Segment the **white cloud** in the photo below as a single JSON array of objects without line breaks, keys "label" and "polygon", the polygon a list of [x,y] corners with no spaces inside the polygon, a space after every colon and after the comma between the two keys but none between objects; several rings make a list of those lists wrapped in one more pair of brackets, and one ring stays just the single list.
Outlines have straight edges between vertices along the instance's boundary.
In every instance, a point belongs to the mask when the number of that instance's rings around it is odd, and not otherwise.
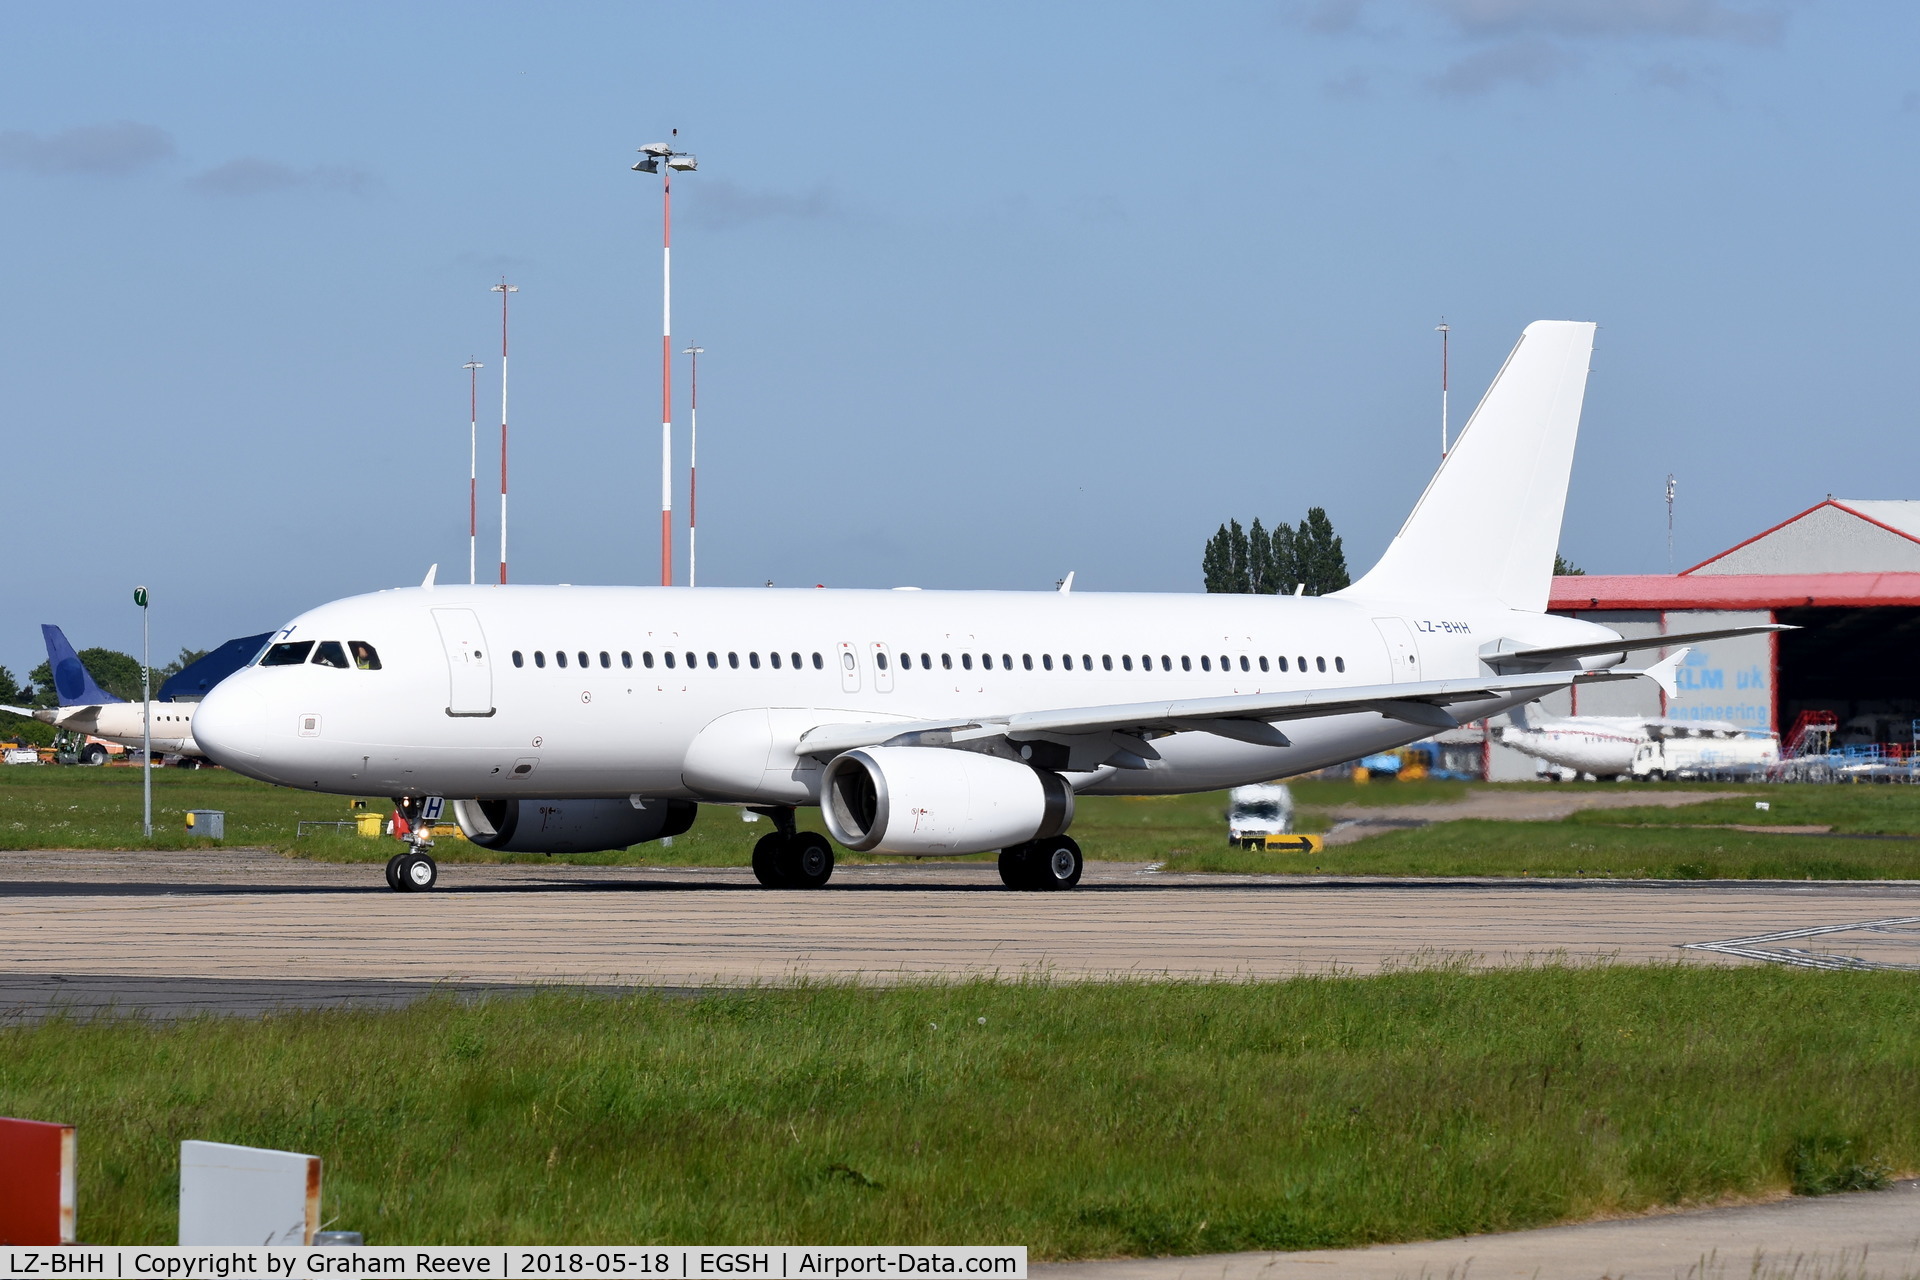
[{"label": "white cloud", "polygon": [[1544,85],[1575,65],[1579,59],[1555,42],[1537,37],[1507,41],[1462,57],[1428,82],[1433,91],[1452,96],[1476,95],[1507,84]]},{"label": "white cloud", "polygon": [[102,124],[78,126],[47,135],[17,130],[0,131],[0,167],[47,174],[123,175],[173,157],[176,150],[170,134],[154,126],[124,120]]},{"label": "white cloud", "polygon": [[356,195],[369,194],[380,186],[379,180],[369,172],[353,166],[316,166],[302,170],[271,160],[255,157],[241,157],[196,174],[187,179],[187,185],[200,192],[216,196],[245,197],[298,189],[307,189]]}]

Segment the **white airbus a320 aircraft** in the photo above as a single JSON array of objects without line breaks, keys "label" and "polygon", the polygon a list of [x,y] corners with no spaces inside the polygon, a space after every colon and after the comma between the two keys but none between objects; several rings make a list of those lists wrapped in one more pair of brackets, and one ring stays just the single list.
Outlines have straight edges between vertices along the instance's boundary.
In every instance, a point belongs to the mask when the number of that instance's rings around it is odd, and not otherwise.
[{"label": "white airbus a320 aircraft", "polygon": [[[1010,888],[1065,889],[1079,882],[1083,855],[1069,835],[1076,794],[1162,794],[1218,789],[1294,774],[1388,749],[1579,682],[1647,676],[1666,684],[1685,650],[1646,671],[1622,670],[1627,650],[1767,629],[1753,627],[1629,642],[1602,626],[1545,614],[1595,326],[1541,321],[1528,327],[1444,464],[1378,564],[1352,587],[1325,598],[1216,595],[429,585],[344,599],[301,614],[275,635],[256,662],[215,686],[195,715],[195,737],[214,761],[259,779],[323,792],[447,798],[468,837],[492,849],[561,853],[620,848],[687,830],[700,803],[756,808],[776,821],[752,860],[766,886],[817,889],[832,875],[833,845],[794,826],[795,807],[819,805],[833,838],[849,849],[934,857],[1000,849],[1000,873]],[[387,867],[395,889],[430,889],[438,872],[419,840]]]}]

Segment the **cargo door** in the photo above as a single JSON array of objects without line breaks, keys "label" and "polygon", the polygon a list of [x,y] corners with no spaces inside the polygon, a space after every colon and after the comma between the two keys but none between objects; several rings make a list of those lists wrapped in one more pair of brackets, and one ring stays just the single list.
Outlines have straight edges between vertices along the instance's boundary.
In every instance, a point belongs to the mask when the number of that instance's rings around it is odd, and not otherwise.
[{"label": "cargo door", "polygon": [[1374,625],[1382,637],[1389,657],[1392,683],[1403,683],[1422,680],[1418,650],[1413,634],[1405,621],[1399,618],[1374,618]]},{"label": "cargo door", "polygon": [[476,613],[470,609],[434,608],[432,612],[442,640],[450,675],[449,696],[446,711],[449,716],[493,716],[490,656]]}]

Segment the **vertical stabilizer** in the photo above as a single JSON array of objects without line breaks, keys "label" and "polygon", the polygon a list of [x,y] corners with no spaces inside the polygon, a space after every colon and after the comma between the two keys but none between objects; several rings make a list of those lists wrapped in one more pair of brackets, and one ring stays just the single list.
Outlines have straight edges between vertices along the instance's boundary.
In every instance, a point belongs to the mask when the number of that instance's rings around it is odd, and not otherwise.
[{"label": "vertical stabilizer", "polygon": [[123,702],[123,700],[101,689],[81,662],[59,627],[43,623],[42,629],[59,706],[94,705]]},{"label": "vertical stabilizer", "polygon": [[1546,609],[1596,326],[1591,322],[1537,321],[1528,326],[1408,519],[1377,564],[1346,592],[1355,596],[1397,598],[1456,595],[1495,599],[1514,609],[1543,613]]}]

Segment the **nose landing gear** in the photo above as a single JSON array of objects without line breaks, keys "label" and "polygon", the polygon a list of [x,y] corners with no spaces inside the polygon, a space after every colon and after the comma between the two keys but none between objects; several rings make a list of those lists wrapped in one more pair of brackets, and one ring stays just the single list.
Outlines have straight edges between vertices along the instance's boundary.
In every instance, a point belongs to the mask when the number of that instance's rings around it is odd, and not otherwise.
[{"label": "nose landing gear", "polygon": [[433,889],[437,881],[437,864],[428,851],[434,846],[429,827],[424,830],[415,825],[421,802],[413,797],[397,800],[392,822],[393,834],[405,844],[406,848],[389,859],[386,868],[386,880],[390,889],[399,892],[425,892]]}]

